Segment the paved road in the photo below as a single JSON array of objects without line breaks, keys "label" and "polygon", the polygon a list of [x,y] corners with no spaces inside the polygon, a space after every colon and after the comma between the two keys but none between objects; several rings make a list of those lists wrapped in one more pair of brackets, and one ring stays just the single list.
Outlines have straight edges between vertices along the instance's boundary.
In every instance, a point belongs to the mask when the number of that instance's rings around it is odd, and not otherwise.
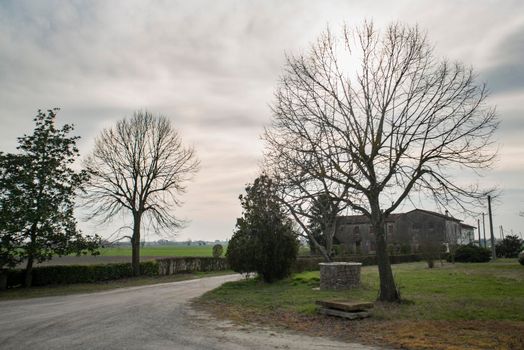
[{"label": "paved road", "polygon": [[187,303],[190,299],[216,287],[225,282],[238,279],[238,275],[228,275],[187,281],[121,289],[97,293],[0,302],[0,349],[219,349],[338,349],[371,350],[372,348],[354,344],[341,343],[329,340],[260,329],[242,329],[227,322],[214,320],[206,314],[192,310]]}]

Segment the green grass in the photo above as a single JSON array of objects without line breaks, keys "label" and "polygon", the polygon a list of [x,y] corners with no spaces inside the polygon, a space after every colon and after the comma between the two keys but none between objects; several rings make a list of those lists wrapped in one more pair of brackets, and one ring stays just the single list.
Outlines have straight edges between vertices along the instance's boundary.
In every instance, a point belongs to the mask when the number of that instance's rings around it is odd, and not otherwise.
[{"label": "green grass", "polygon": [[[140,249],[140,256],[146,257],[149,256],[186,256],[201,257],[212,256],[212,245],[200,246],[169,245],[165,246],[159,246],[149,247],[147,246]],[[131,256],[131,247],[110,247],[100,249],[101,256]]]},{"label": "green grass", "polygon": [[0,291],[0,301],[7,300],[54,296],[85,293],[90,293],[111,290],[121,288],[156,284],[180,281],[214,276],[225,275],[235,273],[232,271],[220,271],[218,272],[203,272],[187,273],[163,276],[143,276],[103,282],[62,285],[54,285],[38,287],[9,289],[5,291]]},{"label": "green grass", "polygon": [[[374,318],[388,320],[408,319],[433,320],[514,320],[524,321],[524,266],[519,265],[515,260],[500,260],[494,263],[474,264],[446,264],[429,270],[424,263],[414,263],[393,265],[393,270],[403,298],[407,302],[393,305],[377,303],[374,312]],[[204,295],[200,300],[204,302],[227,305],[234,308],[241,308],[250,312],[263,313],[274,311],[291,311],[306,315],[315,313],[315,300],[324,299],[343,299],[373,301],[377,298],[379,284],[377,266],[367,266],[362,269],[362,287],[349,291],[321,291],[313,289],[319,286],[319,272],[308,272],[297,274],[292,277],[273,284],[266,284],[254,279],[227,283],[221,287]]]}]

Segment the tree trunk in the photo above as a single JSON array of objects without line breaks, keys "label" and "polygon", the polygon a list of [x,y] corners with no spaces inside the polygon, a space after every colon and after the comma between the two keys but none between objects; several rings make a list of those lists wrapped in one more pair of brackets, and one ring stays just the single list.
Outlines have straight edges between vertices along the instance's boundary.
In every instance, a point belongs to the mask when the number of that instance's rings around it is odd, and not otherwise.
[{"label": "tree trunk", "polygon": [[326,262],[331,262],[332,260],[332,259],[329,253],[326,248],[319,244],[318,242],[314,241],[314,243],[316,247],[323,257]]},{"label": "tree trunk", "polygon": [[387,244],[385,236],[384,218],[377,201],[376,201],[375,205],[372,205],[371,222],[375,232],[377,247],[376,254],[379,273],[380,285],[379,301],[396,302],[400,300],[400,298],[395,283],[387,250]]},{"label": "tree trunk", "polygon": [[135,213],[134,216],[134,220],[133,233],[131,241],[132,247],[132,268],[133,276],[140,276],[140,237],[141,217],[141,213]]},{"label": "tree trunk", "polygon": [[32,271],[33,267],[34,259],[32,255],[29,255],[27,261],[25,273],[24,278],[24,287],[31,287],[32,283]]},{"label": "tree trunk", "polygon": [[326,252],[329,257],[330,261],[334,257],[332,240],[333,241],[332,237],[326,231],[325,235],[326,239]]},{"label": "tree trunk", "polygon": [[333,244],[334,238],[336,231],[337,225],[336,227],[336,222],[331,222],[331,223],[324,225],[326,226],[325,233],[324,232],[326,239],[326,248],[329,258],[328,262],[332,262],[334,254],[332,256],[333,248]]},{"label": "tree trunk", "polygon": [[8,289],[7,288],[7,278],[8,270],[6,269],[0,268],[0,291]]},{"label": "tree trunk", "polygon": [[[377,233],[377,262],[379,271],[380,285],[380,289],[379,300],[382,301],[394,302],[399,301],[400,298],[397,291],[387,251],[387,245],[383,231],[383,226],[382,229],[382,233]],[[376,231],[379,227],[375,227]]]},{"label": "tree trunk", "polygon": [[28,252],[26,268],[24,278],[24,287],[28,288],[32,286],[32,273],[34,261],[36,241],[37,224],[33,223],[29,232],[30,236],[30,240],[29,245],[27,251]]},{"label": "tree trunk", "polygon": [[428,257],[427,264],[428,264],[428,268],[432,269],[433,267],[434,269],[434,261],[432,257]]},{"label": "tree trunk", "polygon": [[307,233],[307,239],[308,237],[310,243],[313,243],[313,245],[316,249],[323,257],[326,262],[331,262],[332,260],[330,255],[329,252],[327,252],[326,248],[321,245],[313,236],[311,233],[310,235],[308,231]]}]

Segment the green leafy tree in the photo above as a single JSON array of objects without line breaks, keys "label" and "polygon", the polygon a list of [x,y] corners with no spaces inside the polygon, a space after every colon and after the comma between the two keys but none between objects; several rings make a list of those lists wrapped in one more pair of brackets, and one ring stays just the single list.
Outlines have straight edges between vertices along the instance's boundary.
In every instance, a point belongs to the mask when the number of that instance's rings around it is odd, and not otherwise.
[{"label": "green leafy tree", "polygon": [[25,286],[31,286],[33,264],[51,259],[55,255],[88,252],[95,253],[99,242],[99,237],[83,237],[76,227],[76,221],[73,214],[75,193],[87,178],[87,173],[74,171],[71,166],[79,154],[76,145],[78,137],[69,135],[73,129],[72,125],[64,125],[61,129],[55,126],[57,108],[46,113],[40,110],[34,120],[36,124],[33,134],[18,138],[20,155],[3,155],[3,179],[2,214],[12,221],[9,226],[3,225],[2,229],[10,239],[5,239],[11,246],[6,248],[17,258],[27,259],[25,279]]},{"label": "green leafy tree", "polygon": [[20,229],[24,203],[23,198],[24,189],[20,185],[27,181],[20,181],[26,176],[25,167],[27,163],[25,156],[10,154],[0,153],[0,271],[8,268],[12,268],[18,264],[21,260],[21,256],[16,248],[20,246],[23,239]]},{"label": "green leafy tree", "polygon": [[23,237],[19,229],[23,210],[23,188],[20,187],[21,180],[26,174],[24,167],[26,163],[24,156],[0,153],[0,290],[6,289],[7,283],[7,270],[16,266],[22,259],[18,247],[23,243]]},{"label": "green leafy tree", "polygon": [[257,272],[265,282],[270,283],[283,278],[289,275],[292,264],[295,260],[298,253],[298,242],[296,234],[292,231],[292,224],[285,216],[281,208],[271,179],[266,175],[260,175],[253,184],[246,187],[246,196],[240,195],[240,199],[243,210],[243,216],[237,219],[236,229],[229,243],[226,256],[231,267],[236,271],[241,273],[252,272]]},{"label": "green leafy tree", "polygon": [[497,257],[514,258],[518,257],[519,252],[523,249],[524,241],[515,235],[508,235],[501,241],[496,244],[496,253]]}]

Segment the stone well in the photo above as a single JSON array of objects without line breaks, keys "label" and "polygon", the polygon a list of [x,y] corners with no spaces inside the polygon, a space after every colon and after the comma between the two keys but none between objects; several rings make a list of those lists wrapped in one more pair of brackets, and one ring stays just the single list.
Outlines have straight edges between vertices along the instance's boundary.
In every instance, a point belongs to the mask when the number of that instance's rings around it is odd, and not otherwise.
[{"label": "stone well", "polygon": [[360,286],[360,279],[361,263],[351,262],[333,262],[329,263],[320,263],[320,290],[338,290],[354,288]]}]

